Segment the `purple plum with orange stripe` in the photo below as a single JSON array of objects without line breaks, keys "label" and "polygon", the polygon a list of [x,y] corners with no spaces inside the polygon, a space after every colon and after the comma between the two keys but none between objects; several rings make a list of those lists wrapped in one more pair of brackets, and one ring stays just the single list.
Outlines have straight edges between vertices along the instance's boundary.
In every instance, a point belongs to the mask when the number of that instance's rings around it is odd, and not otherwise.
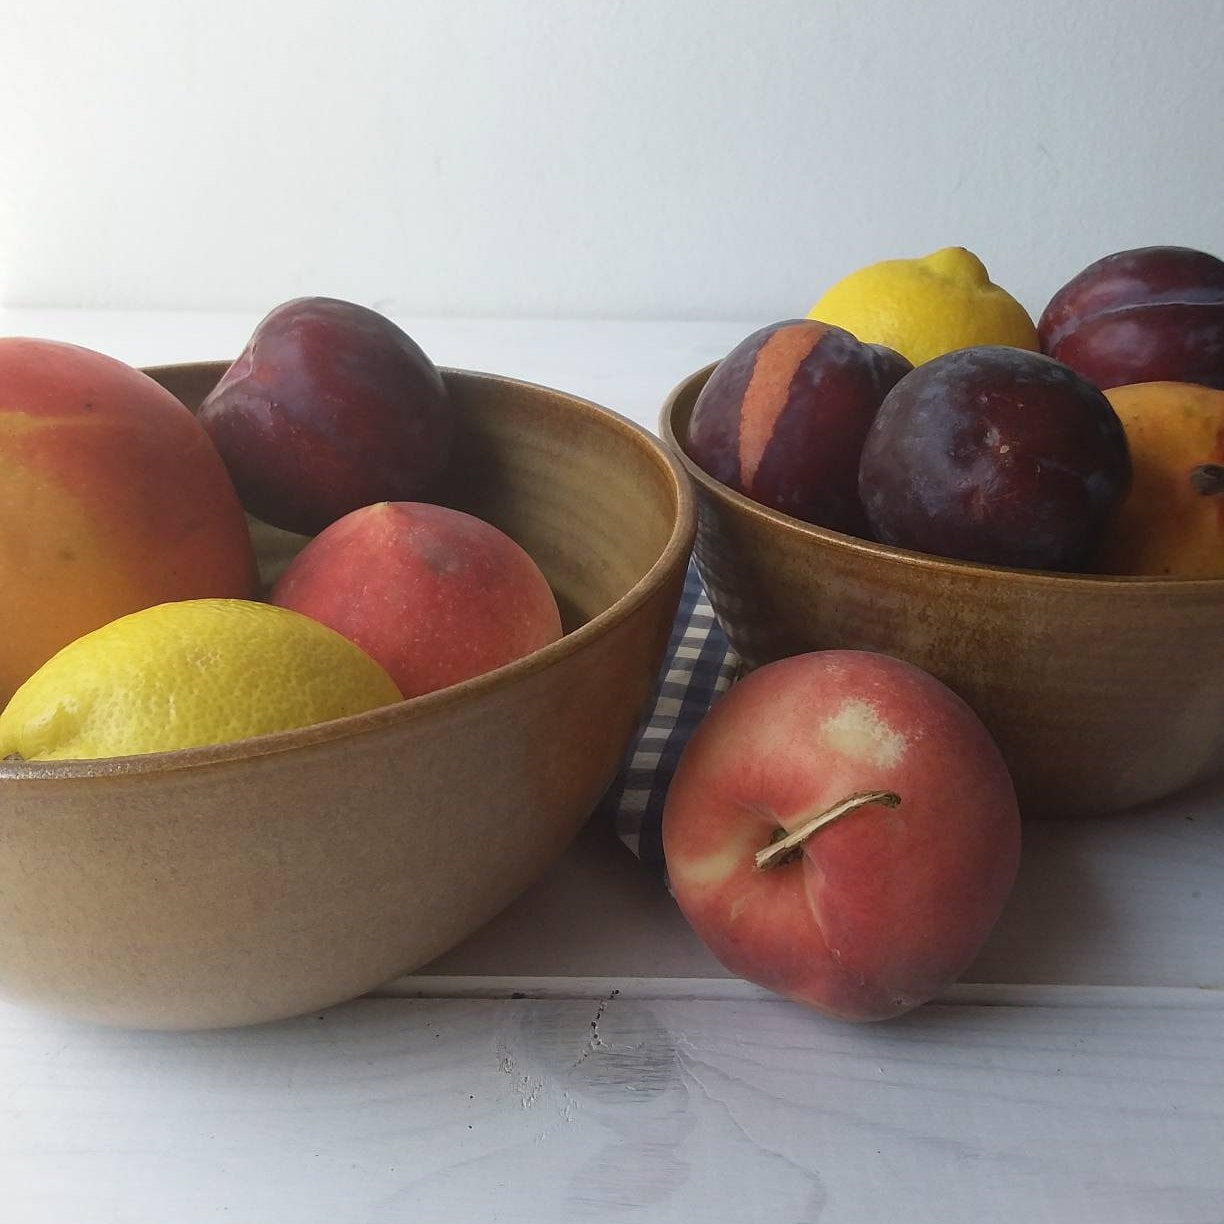
[{"label": "purple plum with orange stripe", "polygon": [[759,503],[814,524],[863,537],[868,532],[856,485],[860,453],[869,427],[884,396],[913,367],[903,356],[882,346],[862,343],[846,330],[814,320],[787,320],[762,328],[739,343],[713,371],[695,403],[687,434],[686,449],[693,461],[714,478]]}]

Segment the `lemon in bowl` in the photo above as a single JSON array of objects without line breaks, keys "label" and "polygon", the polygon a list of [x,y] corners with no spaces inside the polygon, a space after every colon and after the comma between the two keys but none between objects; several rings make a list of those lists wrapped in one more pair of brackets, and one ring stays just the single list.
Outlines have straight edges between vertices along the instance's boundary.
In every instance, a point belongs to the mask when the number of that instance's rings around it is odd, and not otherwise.
[{"label": "lemon in bowl", "polygon": [[171,751],[231,742],[365,712],[401,700],[401,693],[383,668],[349,639],[301,613],[255,601],[215,598],[164,603],[118,618],[63,647],[20,687],[0,715],[0,757],[43,761],[92,759]]}]

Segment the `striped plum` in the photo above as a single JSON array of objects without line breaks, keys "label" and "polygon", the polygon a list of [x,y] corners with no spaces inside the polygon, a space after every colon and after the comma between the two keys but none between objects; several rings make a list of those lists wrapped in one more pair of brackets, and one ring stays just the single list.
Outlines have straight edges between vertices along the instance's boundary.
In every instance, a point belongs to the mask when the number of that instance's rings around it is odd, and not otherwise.
[{"label": "striped plum", "polygon": [[759,503],[814,524],[861,536],[869,533],[856,489],[859,457],[867,431],[884,396],[912,367],[903,356],[882,346],[865,344],[843,329],[814,320],[789,320],[766,326],[741,341],[714,370],[695,403],[686,439],[686,452],[707,474]]}]

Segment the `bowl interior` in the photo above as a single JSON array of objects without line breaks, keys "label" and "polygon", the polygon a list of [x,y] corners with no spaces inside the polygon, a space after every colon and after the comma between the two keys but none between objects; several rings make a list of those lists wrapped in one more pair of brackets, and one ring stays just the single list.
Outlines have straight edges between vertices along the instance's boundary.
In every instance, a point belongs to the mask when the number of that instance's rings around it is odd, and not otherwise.
[{"label": "bowl interior", "polygon": [[[484,373],[446,369],[441,371],[457,419],[457,431],[451,458],[438,484],[427,492],[428,499],[473,514],[499,527],[531,554],[552,586],[568,633],[606,611],[643,579],[669,547],[691,529],[692,508],[680,492],[684,477],[656,461],[654,479],[643,479],[643,456],[653,448],[641,429],[606,410],[558,391]],[[153,367],[145,371],[194,411],[226,370],[226,361]],[[308,539],[250,519],[263,582],[270,583]],[[587,542],[581,553],[568,546],[575,535]]]},{"label": "bowl interior", "polygon": [[1049,589],[1052,583],[1058,591],[1093,592],[1097,598],[1115,598],[1103,593],[1111,589],[1128,591],[1127,599],[1144,598],[1163,600],[1217,598],[1224,602],[1224,578],[1186,578],[1057,572],[992,565],[943,557],[869,540],[800,520],[757,502],[713,478],[689,457],[686,447],[688,429],[698,397],[717,364],[713,363],[688,376],[671,392],[660,414],[659,434],[698,488],[746,515],[754,516],[801,548],[803,540],[858,554],[863,558],[932,572],[956,572],[980,583],[1000,583],[1015,586],[1032,585],[1036,590]]},{"label": "bowl interior", "polygon": [[[487,373],[447,369],[442,372],[456,414],[457,428],[451,459],[428,499],[474,514],[499,527],[524,548],[541,568],[557,599],[565,633],[559,641],[496,670],[408,701],[336,720],[232,743],[140,756],[76,762],[0,762],[0,779],[68,778],[153,772],[278,752],[433,715],[436,710],[510,683],[576,652],[657,595],[661,585],[683,569],[695,533],[696,509],[691,483],[674,456],[644,429],[608,410],[563,392]],[[228,367],[226,360],[147,367],[145,371],[194,412]],[[265,589],[309,538],[280,530],[247,516]]]}]

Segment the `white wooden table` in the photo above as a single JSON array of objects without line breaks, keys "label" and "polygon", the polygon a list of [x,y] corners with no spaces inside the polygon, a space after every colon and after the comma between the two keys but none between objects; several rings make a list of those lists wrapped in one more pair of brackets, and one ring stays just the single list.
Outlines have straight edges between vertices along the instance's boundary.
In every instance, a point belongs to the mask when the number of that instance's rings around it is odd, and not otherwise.
[{"label": "white wooden table", "polygon": [[[1020,880],[1004,918],[966,979],[938,1001],[887,1025],[857,1027],[826,1020],[727,976],[692,936],[663,890],[605,828],[593,822],[559,864],[486,929],[423,971],[348,1005],[290,1022],[231,1032],[148,1034],[83,1027],[0,1005],[0,1223],[5,1224],[269,1224],[373,1224],[384,1221],[763,1221],[802,1224],[872,1221],[1220,1224],[1224,1221],[1224,782],[1115,819],[1028,826]],[[653,428],[662,396],[684,374],[723,353],[756,324],[500,323],[400,319],[439,364],[495,370],[580,392]],[[35,334],[87,343],[138,365],[231,356],[258,316],[0,311],[0,334]]]}]

